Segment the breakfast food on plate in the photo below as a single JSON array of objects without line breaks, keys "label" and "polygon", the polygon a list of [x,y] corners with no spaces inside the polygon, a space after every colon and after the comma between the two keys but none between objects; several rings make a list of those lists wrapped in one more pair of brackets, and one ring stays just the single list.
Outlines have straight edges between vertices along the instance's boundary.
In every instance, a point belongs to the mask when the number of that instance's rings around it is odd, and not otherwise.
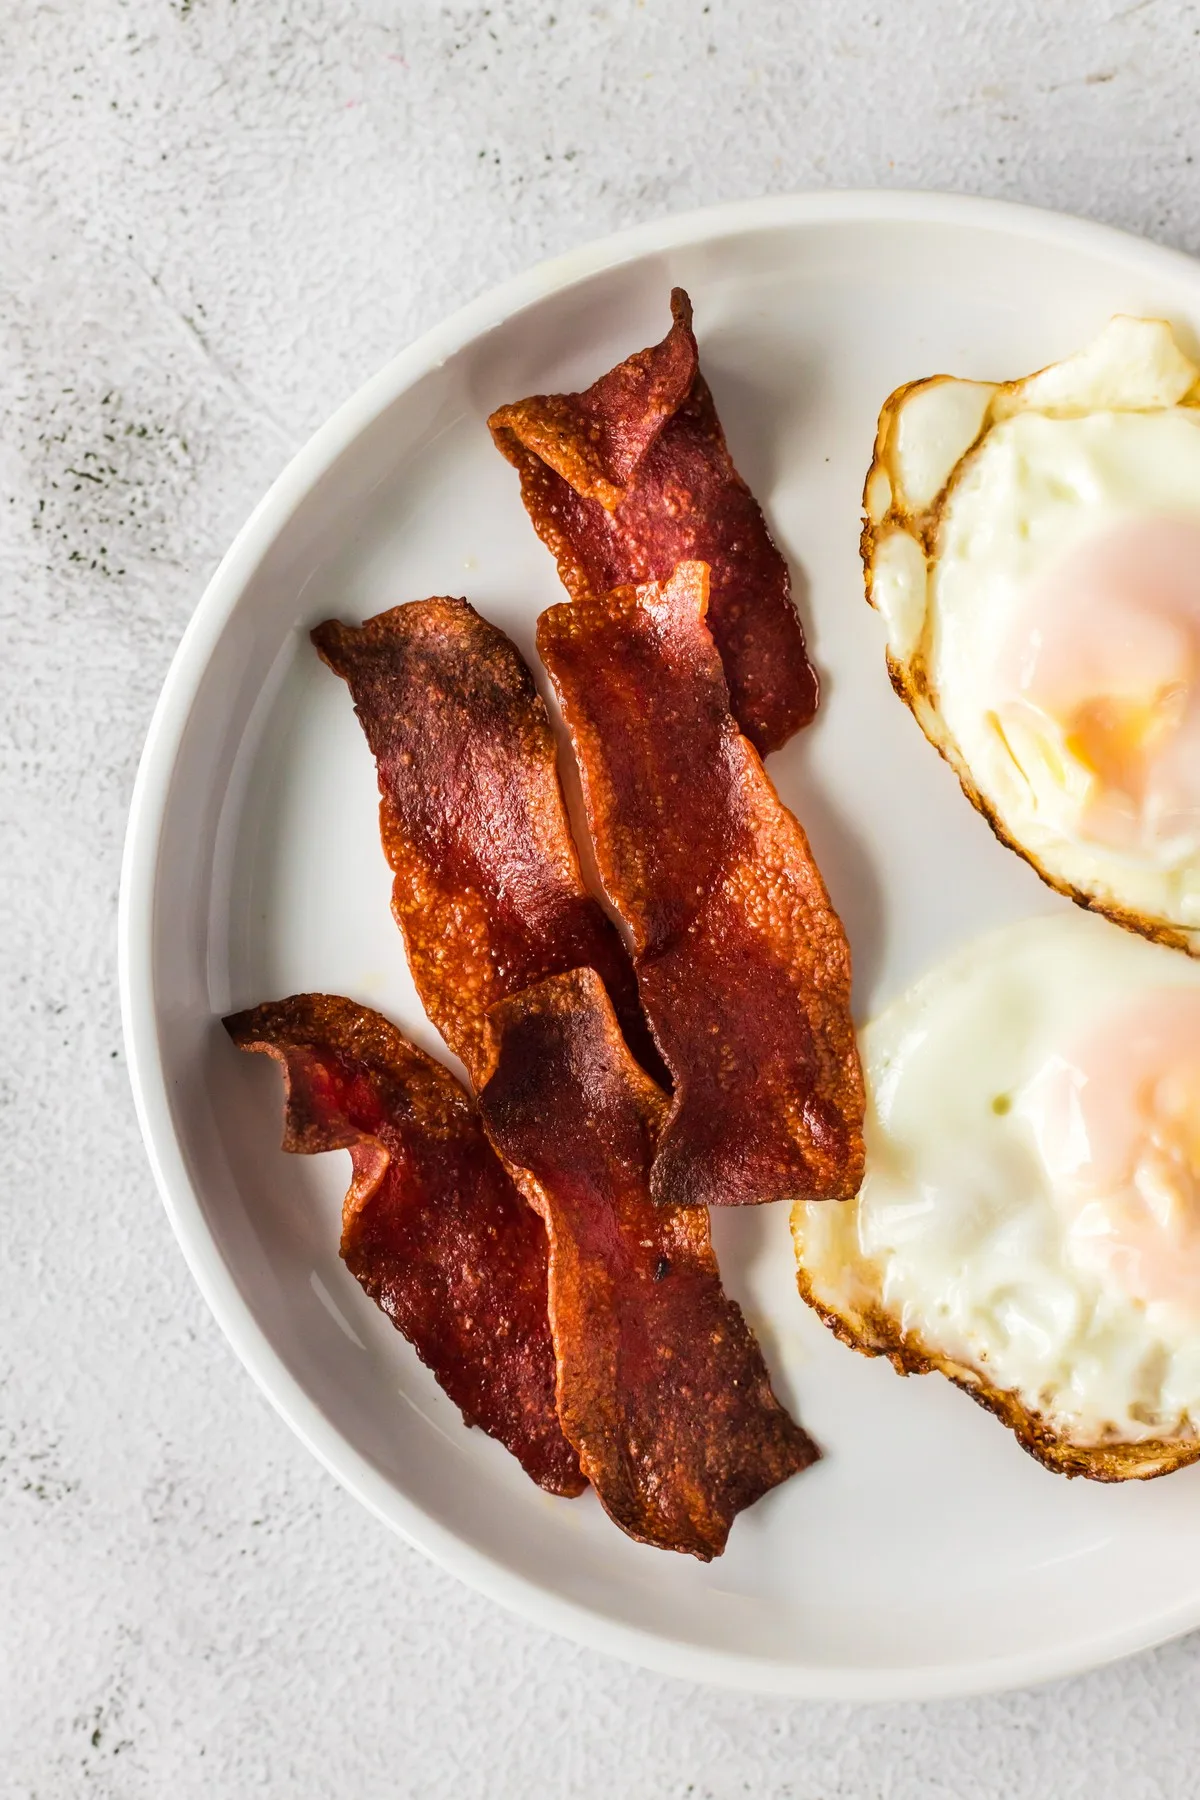
[{"label": "breakfast food on plate", "polygon": [[555,1399],[555,1359],[547,1315],[547,1250],[545,1229],[523,1201],[484,1136],[475,1106],[447,1070],[415,1048],[381,1015],[335,996],[303,994],[232,1016],[224,1022],[232,1040],[243,1050],[265,1052],[281,1064],[287,1092],[283,1149],[306,1154],[342,1148],[350,1152],[354,1175],[344,1203],[341,1254],[351,1272],[414,1348],[465,1418],[505,1444],[535,1482],[552,1493],[575,1496],[587,1485],[559,1423]]},{"label": "breakfast food on plate", "polygon": [[863,547],[870,598],[885,620],[892,682],[997,834],[1030,862],[1049,884],[1130,929],[1200,954],[1200,373],[1163,321],[1116,317],[1086,350],[1021,381],[996,384],[937,377],[898,389],[883,409],[865,496]]},{"label": "breakfast food on plate", "polygon": [[[622,940],[582,884],[559,787],[548,715],[514,646],[462,601],[432,600],[394,609],[358,629],[328,623],[312,634],[324,659],[348,680],[380,772],[382,833],[396,878],[395,903],[420,998],[481,1091],[482,1118],[495,1149],[546,1223],[530,1218],[551,1242],[550,1316],[560,1418],[603,1504],[631,1536],[706,1558],[719,1553],[736,1512],[816,1457],[815,1448],[774,1399],[760,1352],[736,1305],[724,1296],[704,1214],[651,1205],[646,1184],[655,1131],[668,1103],[643,1066],[655,1060]],[[645,1040],[640,1070],[620,1033]],[[722,1400],[712,1391],[720,1371],[738,1388]]]},{"label": "breakfast food on plate", "polygon": [[856,1193],[862,1173],[863,1084],[850,1012],[849,948],[799,823],[782,804],[758,756],[731,717],[722,667],[704,620],[708,573],[703,563],[684,563],[665,583],[619,588],[602,598],[553,607],[539,621],[538,646],[555,685],[578,760],[597,863],[607,894],[632,934],[641,998],[676,1089],[650,1177],[655,1199],[679,1205],[733,1205],[802,1197],[845,1198]]},{"label": "breakfast food on plate", "polygon": [[520,474],[522,497],[536,530],[556,558],[561,578],[573,599],[582,600],[632,582],[667,579],[680,561],[699,559],[710,564],[712,585],[710,626],[725,668],[733,711],[742,729],[764,756],[810,720],[817,705],[817,679],[807,659],[803,632],[791,598],[789,572],[753,496],[733,466],[709,388],[700,372],[689,297],[679,287],[671,293],[673,325],[663,342],[631,356],[580,393],[535,396],[500,408],[488,420],[496,445]]},{"label": "breakfast food on plate", "polygon": [[738,1307],[723,1291],[704,1210],[656,1206],[647,1176],[667,1100],[629,1054],[602,983],[592,970],[581,969],[551,978],[494,1008],[496,1064],[479,1097],[488,1132],[529,1201],[545,1219],[550,1242],[549,1306],[559,1366],[558,1402],[562,1425],[606,1510],[631,1537],[708,1560],[722,1552],[735,1515],[817,1458],[816,1447],[775,1398],[759,1348]]},{"label": "breakfast food on plate", "polygon": [[510,640],[462,599],[434,598],[393,608],[357,627],[328,620],[311,635],[323,660],[346,681],[378,769],[381,837],[394,876],[393,911],[404,937],[414,981],[432,1021],[475,1081],[486,1062],[487,1007],[552,973],[580,966],[593,966],[606,982],[628,1041],[645,1066],[657,1075],[662,1068],[641,1013],[631,966],[620,936],[583,883],[559,783],[554,733],[529,671]]},{"label": "breakfast food on plate", "polygon": [[844,1340],[869,1354],[886,1354],[903,1373],[939,1369],[989,1408],[1051,1469],[1111,1481],[1163,1474],[1200,1458],[1200,966],[1094,919],[1069,912],[1005,928],[965,947],[902,994],[862,1035],[869,1092],[867,1173],[858,1199],[843,1207],[798,1205],[792,1221],[801,1292]]},{"label": "breakfast food on plate", "polygon": [[760,760],[813,717],[818,695],[784,560],[730,456],[699,361],[687,294],[673,290],[671,332],[581,391],[501,406],[488,423],[571,598],[539,619],[537,637],[578,762],[596,867],[620,928],[586,886],[568,821],[550,718],[517,648],[463,599],[433,598],[311,632],[318,654],[347,684],[378,770],[381,834],[416,992],[475,1087],[477,1099],[377,1013],[329,995],[301,994],[226,1019],[233,1042],[282,1065],[287,1151],[350,1151],[340,1254],[459,1407],[552,1495],[595,1494],[628,1537],[707,1561],[723,1552],[735,1516],[820,1455],[776,1397],[755,1335],[722,1285],[705,1208],[789,1200],[800,1293],[844,1342],[907,1373],[940,1371],[995,1414],[1050,1470],[1107,1481],[1154,1477],[1200,1459],[1200,375],[1161,321],[1116,318],[1089,349],[1022,381],[993,384],[939,376],[901,388],[884,405],[865,494],[867,594],[884,619],[892,681],[989,823],[1055,887],[1158,945],[1067,910],[967,945],[890,1005],[858,1041],[850,1015],[850,948],[802,830]]}]

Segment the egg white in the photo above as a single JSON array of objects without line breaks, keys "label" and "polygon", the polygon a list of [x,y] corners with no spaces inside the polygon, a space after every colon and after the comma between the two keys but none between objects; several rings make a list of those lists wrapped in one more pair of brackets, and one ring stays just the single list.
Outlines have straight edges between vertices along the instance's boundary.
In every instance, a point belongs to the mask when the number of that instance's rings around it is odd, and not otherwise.
[{"label": "egg white", "polygon": [[866,1029],[860,1040],[868,1092],[866,1178],[855,1201],[797,1203],[791,1219],[801,1292],[843,1338],[871,1354],[889,1355],[901,1370],[939,1369],[991,1406],[1033,1452],[1056,1469],[1111,1479],[1160,1473],[1200,1456],[1200,1331],[1195,1317],[1170,1304],[1138,1301],[1072,1256],[1068,1216],[1058,1202],[1021,1103],[1022,1092],[1045,1063],[1132,1001],[1164,988],[1200,987],[1200,966],[1083,913],[1065,913],[1012,926],[973,942],[919,980]]},{"label": "egg white", "polygon": [[1117,850],[1097,841],[1077,824],[1084,790],[1091,778],[1053,731],[1028,733],[1019,741],[997,723],[997,676],[1007,635],[1035,580],[1076,545],[1126,520],[1164,516],[1200,519],[1200,370],[1183,354],[1166,322],[1117,317],[1087,350],[1018,383],[992,384],[937,377],[898,390],[884,407],[865,493],[864,557],[869,597],[885,621],[891,677],[926,733],[957,771],[964,789],[1007,842],[1028,858],[1050,884],[1106,912],[1117,921],[1194,953],[1200,952],[1200,824],[1161,846]]}]

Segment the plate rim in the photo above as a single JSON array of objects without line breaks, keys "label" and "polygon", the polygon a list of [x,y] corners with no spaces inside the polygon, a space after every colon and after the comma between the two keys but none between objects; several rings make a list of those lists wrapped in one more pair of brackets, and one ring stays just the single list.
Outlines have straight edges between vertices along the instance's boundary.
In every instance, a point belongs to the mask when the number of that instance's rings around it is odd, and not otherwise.
[{"label": "plate rim", "polygon": [[610,1619],[509,1568],[468,1543],[376,1470],[290,1374],[264,1333],[210,1235],[174,1130],[159,1045],[153,978],[152,937],[160,842],[181,742],[207,665],[230,616],[269,550],[314,487],[361,434],[426,374],[530,304],[652,253],[763,230],[845,223],[935,225],[979,229],[1109,257],[1148,274],[1195,283],[1200,306],[1200,265],[1186,253],[1109,225],[1020,203],[945,192],[898,189],[823,189],[726,202],[634,225],[541,262],[485,291],[403,348],[334,412],[293,455],[254,508],[207,583],[173,656],[150,721],[131,796],[121,868],[117,923],[119,988],[125,1053],[139,1128],[161,1201],[189,1270],[219,1327],[260,1391],[327,1471],[378,1519],[448,1572],[531,1623],[661,1674],[764,1694],[859,1702],[957,1697],[1033,1685],[1083,1672],[1168,1641],[1200,1625],[1200,1592],[1152,1617],[1040,1651],[903,1667],[810,1663],[709,1649]]}]

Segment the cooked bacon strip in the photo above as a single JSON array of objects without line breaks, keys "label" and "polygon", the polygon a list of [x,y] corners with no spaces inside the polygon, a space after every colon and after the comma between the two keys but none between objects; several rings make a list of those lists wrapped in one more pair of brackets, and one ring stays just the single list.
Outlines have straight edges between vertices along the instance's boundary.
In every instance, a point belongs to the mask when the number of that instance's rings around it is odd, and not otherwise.
[{"label": "cooked bacon strip", "polygon": [[487,1008],[548,974],[583,965],[595,967],[607,986],[632,1049],[655,1072],[662,1070],[641,1012],[629,957],[618,933],[584,886],[559,784],[556,747],[546,709],[514,644],[462,599],[434,598],[391,609],[356,628],[329,620],[311,634],[324,661],[347,682],[378,768],[382,840],[394,876],[393,911],[405,939],[412,976],[427,1013],[476,1081],[487,1060]]},{"label": "cooked bacon strip", "polygon": [[226,1018],[226,1029],[240,1049],[265,1052],[282,1065],[286,1094],[283,1149],[306,1154],[341,1148],[350,1150],[354,1175],[343,1207],[342,1258],[358,1281],[415,1349],[470,1425],[477,1425],[508,1448],[535,1482],[552,1493],[575,1496],[586,1484],[556,1416],[555,1362],[547,1315],[547,1244],[545,1228],[522,1199],[483,1134],[475,1107],[447,1070],[418,1050],[379,1014],[338,997],[305,993]]},{"label": "cooked bacon strip", "polygon": [[622,1530],[638,1540],[708,1560],[721,1553],[736,1514],[818,1457],[817,1448],[776,1399],[758,1346],[739,1308],[722,1290],[705,1211],[654,1205],[647,1185],[651,1157],[668,1102],[629,1055],[602,984],[590,969],[550,978],[494,1008],[496,1064],[479,1098],[485,1127],[531,1203],[544,1216],[550,1242],[550,1315],[558,1363],[558,1415],[602,1504]]},{"label": "cooked bacon strip", "polygon": [[798,822],[782,804],[756,753],[731,718],[721,664],[704,623],[707,571],[702,563],[682,564],[668,583],[617,589],[605,598],[553,607],[539,620],[538,646],[553,679],[577,754],[601,880],[632,934],[642,1002],[675,1085],[675,1098],[651,1177],[655,1198],[675,1204],[731,1205],[804,1197],[850,1198],[862,1180],[863,1085],[850,1013],[849,947]]},{"label": "cooked bacon strip", "polygon": [[667,578],[682,560],[703,559],[712,571],[710,627],[724,665],[733,711],[746,735],[765,756],[810,721],[817,705],[817,683],[791,596],[788,566],[774,543],[758,505],[732,463],[709,388],[699,370],[689,297],[678,287],[671,294],[673,325],[663,342],[628,358],[582,393],[536,396],[500,408],[488,420],[495,442],[520,475],[522,497],[537,532],[557,559],[561,579],[574,600],[603,595],[617,585]]}]

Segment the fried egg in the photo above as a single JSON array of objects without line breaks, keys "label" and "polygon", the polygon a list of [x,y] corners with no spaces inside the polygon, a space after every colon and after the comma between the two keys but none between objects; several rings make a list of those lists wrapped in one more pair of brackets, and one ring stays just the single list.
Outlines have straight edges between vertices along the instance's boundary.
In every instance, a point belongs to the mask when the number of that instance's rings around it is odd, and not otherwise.
[{"label": "fried egg", "polygon": [[863,545],[868,597],[884,619],[891,681],[997,834],[1027,859],[1050,885],[1135,931],[1200,955],[1200,373],[1163,321],[1116,317],[1086,351],[1018,382],[994,384],[937,377],[899,389],[884,406],[866,488]]},{"label": "fried egg", "polygon": [[940,1370],[999,1416],[1038,1459],[1057,1471],[1114,1480],[1163,1474],[1200,1457],[1200,966],[1083,914],[1066,912],[1006,928],[968,945],[904,992],[861,1036],[868,1090],[866,1179],[856,1201],[797,1203],[791,1217],[800,1291],[841,1338],[868,1354],[889,1356],[901,1373]]}]

